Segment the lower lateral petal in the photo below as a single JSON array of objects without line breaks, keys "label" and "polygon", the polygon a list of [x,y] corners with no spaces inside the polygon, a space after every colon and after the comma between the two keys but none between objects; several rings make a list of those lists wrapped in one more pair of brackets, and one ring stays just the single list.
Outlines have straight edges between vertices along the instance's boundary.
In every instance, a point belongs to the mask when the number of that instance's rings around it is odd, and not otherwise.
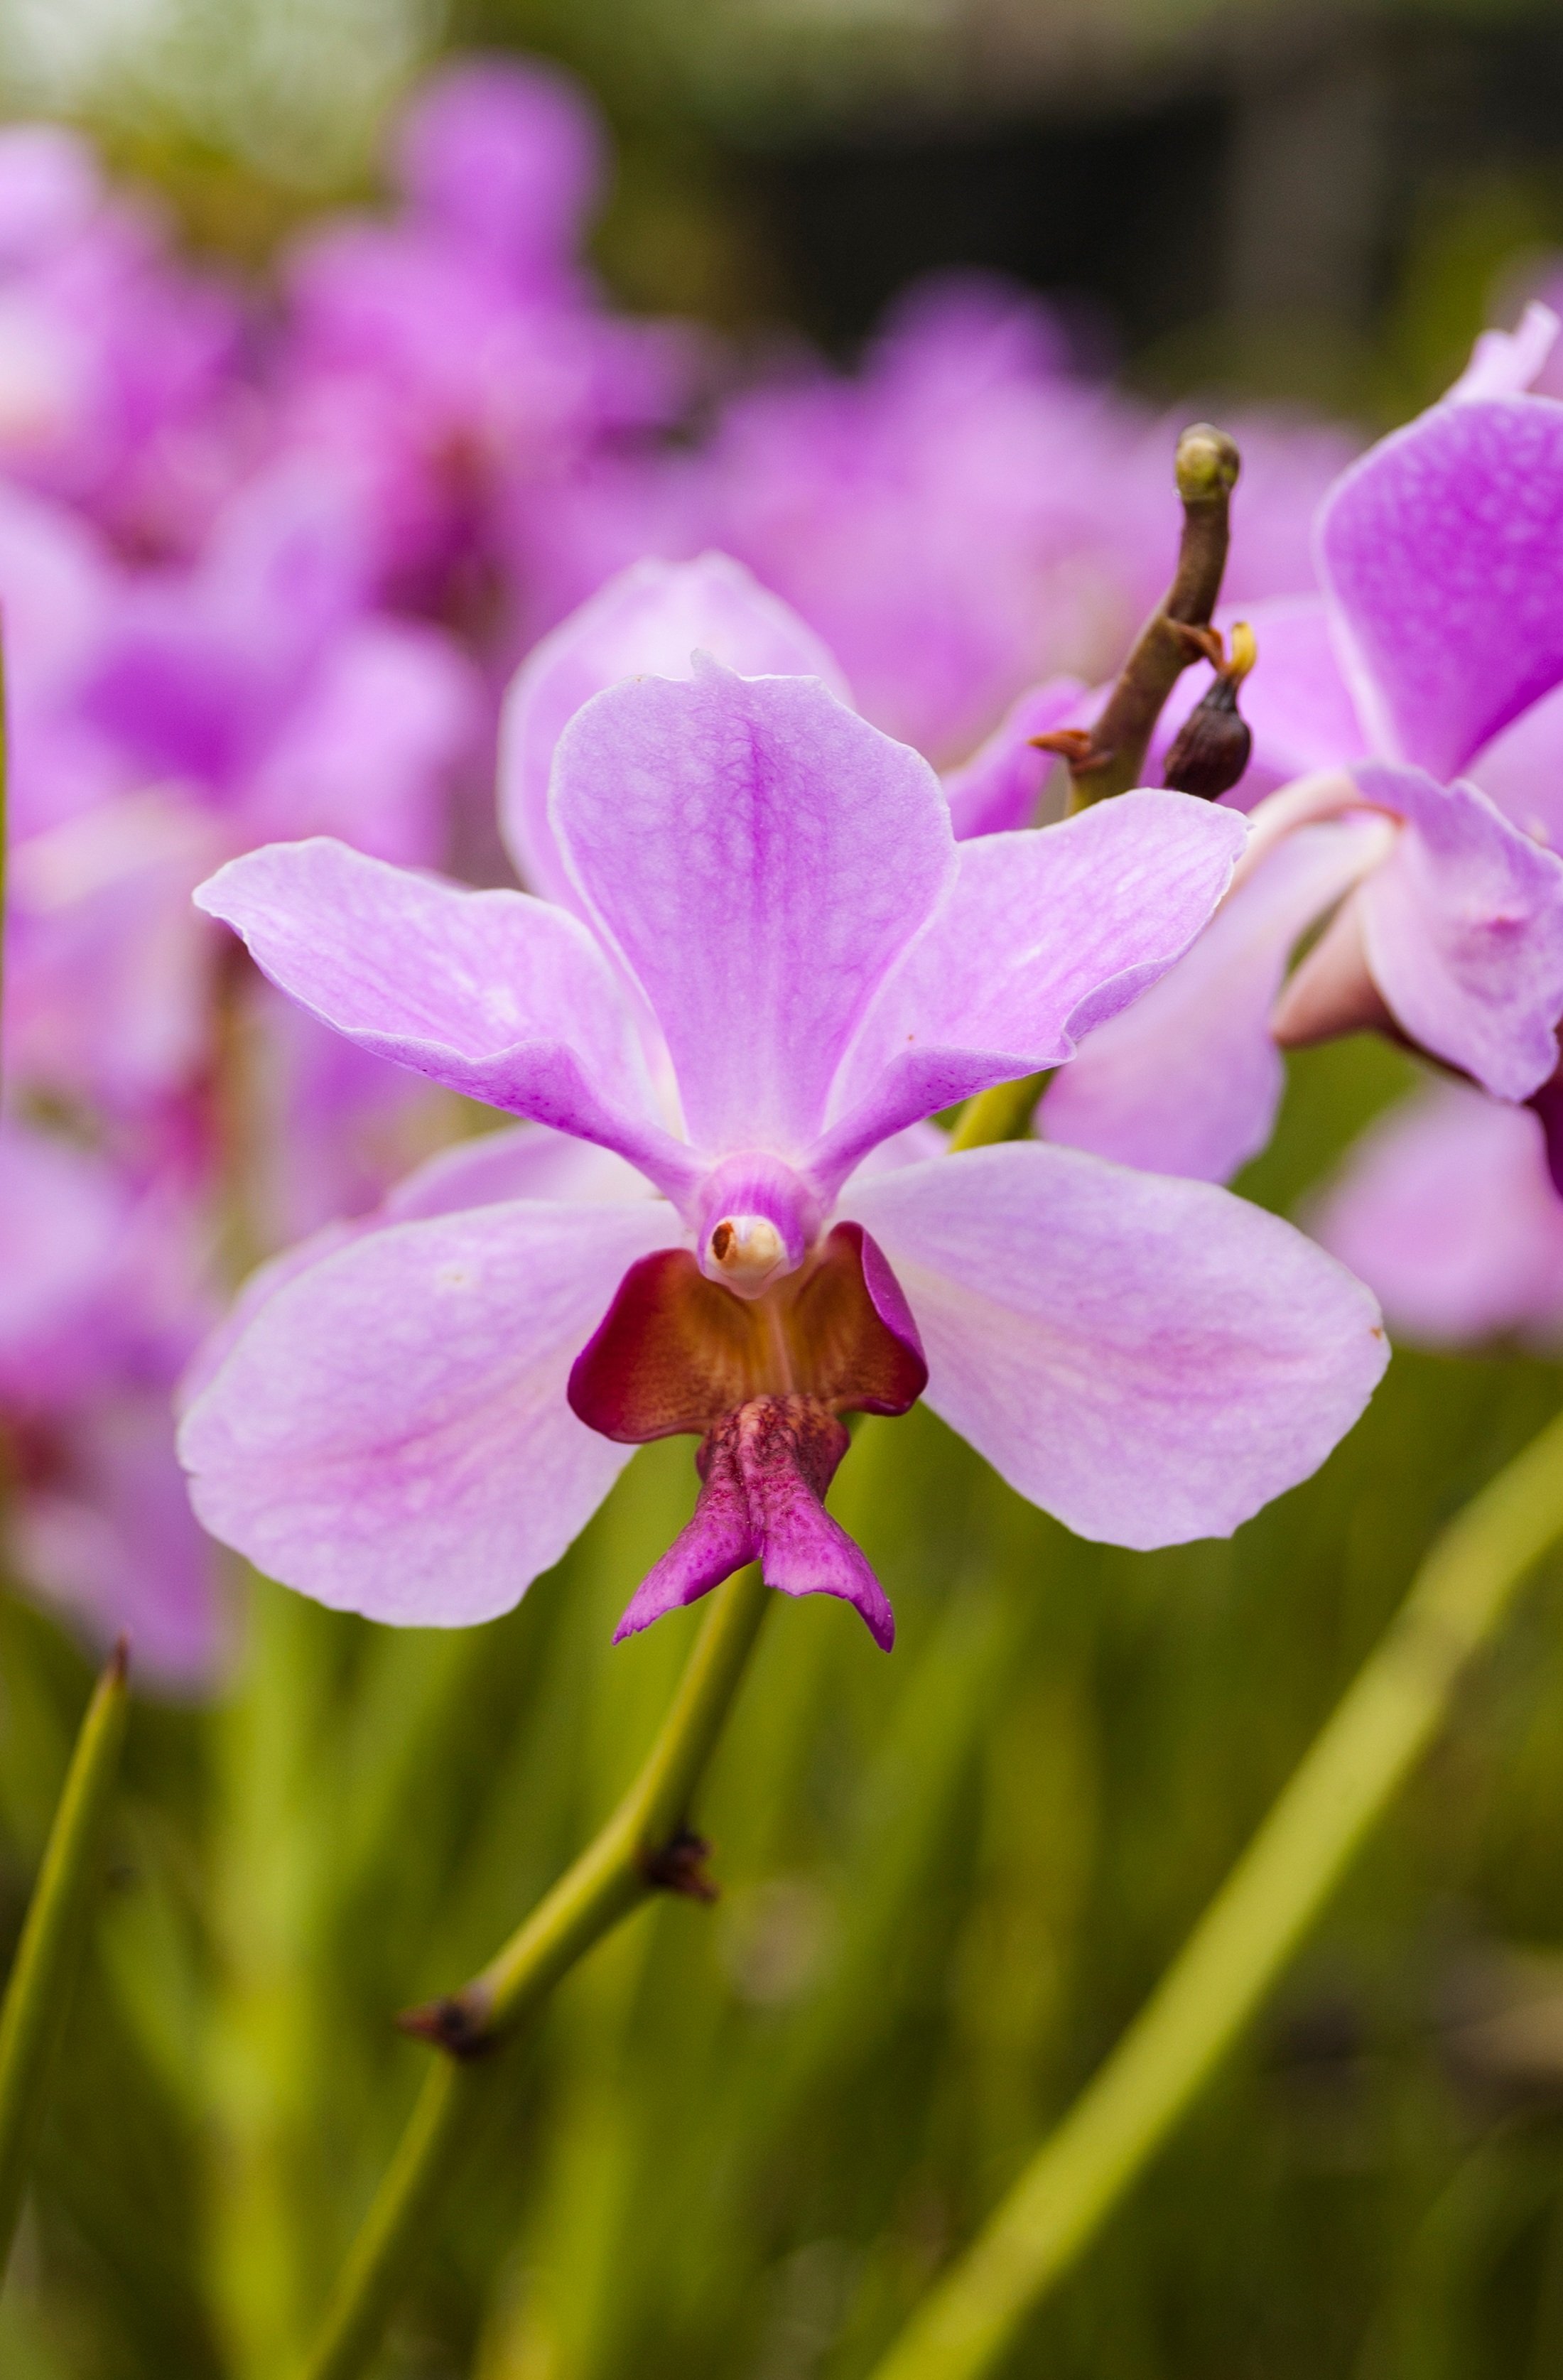
[{"label": "lower lateral petal", "polygon": [[1143,1548],[1230,1532],[1272,1498],[1308,1475],[1357,1418],[1383,1371],[1388,1352],[1371,1293],[1290,1225],[1208,1184],[1132,1172],[1078,1152],[1031,1143],[976,1149],[856,1184],[850,1202],[893,1264],[921,1331],[930,1370],[927,1401],[1020,1491],[1084,1536]]},{"label": "lower lateral petal", "polygon": [[578,1208],[528,1200],[392,1225],[337,1246],[262,1301],[188,1407],[179,1439],[197,1513],[207,1528],[275,1577],[329,1605],[400,1624],[466,1625],[505,1610],[564,1551],[629,1457],[570,1412],[564,1390],[570,1367],[629,1262],[680,1236],[676,1216],[659,1201]]}]

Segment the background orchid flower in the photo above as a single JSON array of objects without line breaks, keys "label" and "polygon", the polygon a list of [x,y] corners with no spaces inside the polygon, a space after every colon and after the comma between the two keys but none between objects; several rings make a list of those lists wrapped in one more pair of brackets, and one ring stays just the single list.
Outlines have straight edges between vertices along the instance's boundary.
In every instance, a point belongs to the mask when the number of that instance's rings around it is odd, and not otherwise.
[{"label": "background orchid flower", "polygon": [[213,1310],[200,1281],[200,1233],[192,1203],[161,1184],[138,1185],[111,1163],[18,1122],[0,1126],[0,1245],[11,1252],[0,1274],[0,1450],[8,1487],[6,1548],[14,1575],[103,1645],[127,1632],[150,1681],[186,1689],[208,1680],[224,1646],[224,1614],[212,1548],[193,1525],[174,1458],[170,1389]]},{"label": "background orchid flower", "polygon": [[[1483,764],[1563,680],[1563,404],[1516,393],[1549,332],[1550,318],[1483,352],[1450,396],[1351,465],[1324,500],[1316,530],[1324,598],[1286,607],[1275,644],[1263,622],[1250,713],[1258,748],[1274,762],[1287,722],[1305,739],[1286,756],[1312,772],[1259,804],[1241,880],[1185,976],[1100,1040],[1044,1108],[1048,1136],[1142,1162],[1222,1180],[1267,1139],[1282,1080],[1276,1050],[1379,1026],[1509,1101],[1536,1094],[1557,1067],[1556,1026],[1563,1007],[1563,863],[1531,832],[1540,811],[1517,824],[1480,784]],[[1286,971],[1298,939],[1325,917],[1330,924],[1289,980]],[[1206,1063],[1206,1032],[1228,1052],[1224,1066]]]},{"label": "background orchid flower", "polygon": [[233,289],[175,261],[159,212],[148,199],[110,192],[90,144],[57,124],[22,124],[0,130],[0,467],[11,480],[79,507],[123,545],[140,552],[182,552],[200,538],[214,502],[231,486],[239,459],[237,386],[244,310]]},{"label": "background orchid flower", "polygon": [[[361,490],[377,535],[377,581],[395,600],[426,608],[474,608],[506,541],[526,542],[531,494],[577,466],[600,444],[666,425],[684,407],[699,346],[687,331],[612,313],[578,256],[603,170],[603,137],[589,97],[559,68],[495,59],[457,64],[429,79],[394,133],[389,164],[404,204],[394,219],[339,217],[302,238],[285,265],[289,313],[275,360],[276,436],[285,453],[309,455]],[[516,608],[530,622],[536,610],[523,570]]]},{"label": "background orchid flower", "polygon": [[1553,1350],[1563,1337],[1563,1205],[1551,1176],[1542,1123],[1529,1109],[1490,1099],[1467,1085],[1445,1082],[1394,1108],[1363,1135],[1308,1220],[1315,1235],[1376,1291],[1391,1326],[1415,1343],[1465,1347],[1507,1332]]},{"label": "background orchid flower", "polygon": [[1290,1228],[1206,1187],[1146,1179],[1033,1143],[873,1172],[863,1160],[905,1127],[987,1085],[1056,1064],[1175,961],[1219,898],[1245,831],[1238,819],[1173,794],[1136,793],[1049,831],[956,844],[934,771],[806,677],[744,678],[699,656],[687,682],[645,677],[594,695],[558,739],[548,821],[580,913],[515,892],[463,892],[320,840],[232,861],[200,893],[279,986],[360,1046],[593,1147],[597,1195],[514,1195],[504,1149],[442,1160],[432,1196],[263,1280],[194,1378],[179,1441],[200,1519],[277,1576],[326,1602],[393,1621],[458,1624],[504,1610],[576,1535],[639,1440],[696,1432],[704,1483],[695,1519],[625,1614],[636,1627],[757,1554],[775,1586],[846,1597],[888,1642],[890,1608],[864,1561],[821,1509],[852,1409],[903,1412],[920,1390],[1021,1488],[1085,1534],[1141,1546],[1227,1530],[1317,1463],[1362,1407],[1386,1360],[1372,1299]]}]

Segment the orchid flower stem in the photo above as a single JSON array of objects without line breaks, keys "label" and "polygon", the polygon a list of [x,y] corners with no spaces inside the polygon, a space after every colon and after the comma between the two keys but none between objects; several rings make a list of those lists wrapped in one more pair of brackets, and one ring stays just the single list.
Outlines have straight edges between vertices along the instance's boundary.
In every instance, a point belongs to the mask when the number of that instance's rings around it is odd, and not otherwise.
[{"label": "orchid flower stem", "polygon": [[1563,1532],[1563,1417],[1559,1417],[1466,1508],[1435,1545],[1398,1616],[1332,1716],[1178,1959],[1108,2062],[1026,2168],[977,2239],[928,2294],[870,2380],[975,2380],[999,2364],[1026,2317],[1075,2264],[1190,2107],[1282,1972],[1368,1834],[1443,1721],[1461,1670],[1498,1626],[1522,1577]]},{"label": "orchid flower stem", "polygon": [[0,2277],[4,2274],[19,2213],[48,2087],[50,2070],[71,1998],[100,1879],[99,1853],[124,1735],[128,1704],[127,1648],[122,1639],[97,1684],[83,1719],[0,2010]]},{"label": "orchid flower stem", "polygon": [[1207,627],[1219,597],[1229,545],[1230,496],[1241,470],[1239,450],[1227,434],[1203,422],[1184,431],[1178,443],[1174,475],[1184,516],[1179,558],[1172,586],[1136,639],[1103,709],[1069,758],[1072,809],[1078,810],[1142,784],[1148,748],[1160,713],[1179,676],[1200,653],[1185,631]]},{"label": "orchid flower stem", "polygon": [[750,1565],[715,1592],[671,1708],[636,1779],[606,1826],[480,1974],[460,1993],[414,2012],[405,2024],[449,2052],[428,2077],[387,2175],[345,2265],[312,2353],[303,2365],[303,2380],[348,2380],[365,2371],[484,2091],[486,2077],[478,2054],[496,2046],[537,2010],[555,1985],[616,1923],[660,1888],[710,1895],[699,1864],[702,1848],[684,1832],[690,1809],[745,1669],[769,1598],[757,1566]]}]

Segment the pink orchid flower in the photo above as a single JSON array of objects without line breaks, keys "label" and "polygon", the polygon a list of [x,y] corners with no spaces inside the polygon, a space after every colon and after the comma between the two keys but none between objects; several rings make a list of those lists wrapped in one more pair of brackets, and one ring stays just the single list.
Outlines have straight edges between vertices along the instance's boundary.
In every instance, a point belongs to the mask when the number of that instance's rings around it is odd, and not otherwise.
[{"label": "pink orchid flower", "polygon": [[1362,1286],[1286,1225],[1208,1186],[1153,1179],[1034,1143],[896,1164],[898,1135],[986,1086],[1058,1063],[1178,959],[1219,898],[1246,831],[1239,819],[1170,793],[1138,792],[1051,831],[957,843],[929,764],[866,724],[812,676],[742,676],[699,656],[688,680],[643,677],[592,695],[557,737],[546,822],[570,902],[448,887],[319,840],[231,861],[197,897],[236,929],[273,980],[357,1044],[531,1122],[441,1161],[368,1230],[332,1232],[257,1281],[192,1378],[179,1442],[199,1517],[274,1575],[328,1603],[402,1623],[466,1624],[503,1610],[565,1548],[641,1440],[696,1434],[703,1486],[693,1521],[630,1603],[625,1629],[695,1598],[751,1557],[776,1588],[850,1599],[883,1644],[893,1626],[882,1588],[822,1506],[853,1410],[901,1413],[920,1392],[1023,1492],[1087,1535],[1141,1547],[1228,1530],[1315,1465],[1361,1410],[1387,1359],[1375,1305]]},{"label": "pink orchid flower", "polygon": [[[1258,628],[1261,660],[1246,706],[1263,759],[1309,772],[1260,803],[1235,888],[1200,945],[1153,997],[1103,1035],[1046,1099],[1042,1124],[1049,1139],[1196,1178],[1223,1180],[1268,1139],[1283,1080],[1278,1050],[1370,1026],[1387,1030],[1507,1101],[1535,1096],[1557,1068],[1557,1024],[1563,1012],[1563,862],[1539,838],[1538,804],[1500,806],[1481,782],[1519,734],[1534,735],[1563,687],[1563,404],[1521,393],[1557,324],[1535,309],[1520,334],[1489,334],[1451,395],[1351,465],[1324,500],[1315,531],[1324,597],[1292,602]],[[1330,922],[1290,978],[1287,969],[1298,940],[1326,917]]]}]

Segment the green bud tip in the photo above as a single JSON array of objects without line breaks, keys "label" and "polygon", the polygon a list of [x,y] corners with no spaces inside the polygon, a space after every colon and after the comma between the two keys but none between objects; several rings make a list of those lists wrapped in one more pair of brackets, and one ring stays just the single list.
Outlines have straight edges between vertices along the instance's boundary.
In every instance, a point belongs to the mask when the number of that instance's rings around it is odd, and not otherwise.
[{"label": "green bud tip", "polygon": [[1241,469],[1241,455],[1235,442],[1226,433],[1209,424],[1200,423],[1186,429],[1180,437],[1176,452],[1175,468],[1179,496],[1186,504],[1207,502],[1228,494],[1235,485]]}]

